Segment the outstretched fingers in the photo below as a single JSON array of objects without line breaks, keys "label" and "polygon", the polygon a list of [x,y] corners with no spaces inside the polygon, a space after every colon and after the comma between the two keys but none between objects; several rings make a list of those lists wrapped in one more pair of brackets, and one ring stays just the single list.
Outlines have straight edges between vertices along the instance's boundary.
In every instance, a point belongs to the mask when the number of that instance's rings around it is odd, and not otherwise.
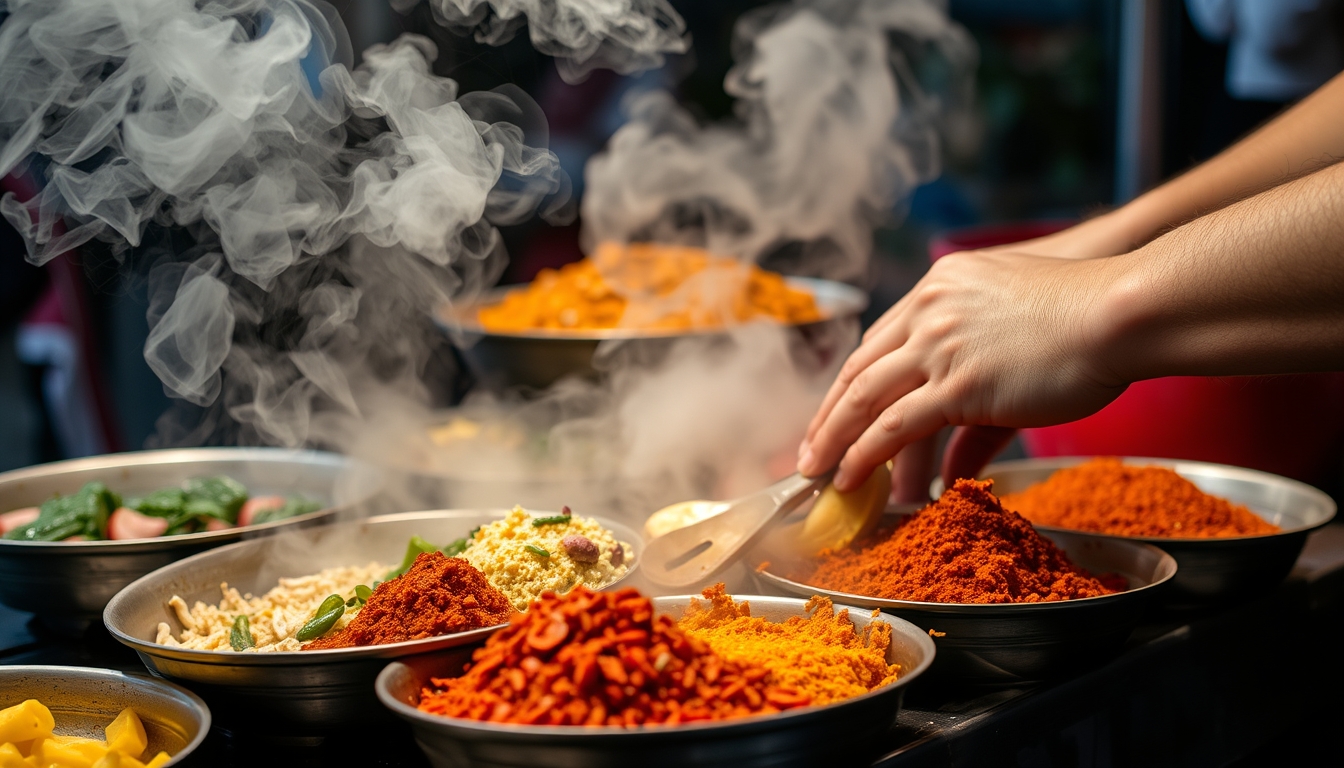
[{"label": "outstretched fingers", "polygon": [[891,326],[883,333],[863,342],[847,359],[809,425],[805,439],[799,450],[800,460],[806,453],[807,446],[815,441],[820,429],[829,419],[833,411],[850,390],[856,380],[878,361],[902,347],[908,338],[903,326]]},{"label": "outstretched fingers", "polygon": [[813,476],[836,466],[848,446],[862,434],[890,405],[923,383],[923,375],[915,365],[914,354],[902,349],[882,357],[859,373],[835,400],[824,419],[807,441],[798,466],[799,472],[807,476]]},{"label": "outstretched fingers", "polygon": [[910,391],[886,409],[849,447],[841,461],[833,483],[842,492],[854,489],[863,482],[877,465],[887,460],[909,445],[934,434],[947,423],[934,387],[927,383]]}]

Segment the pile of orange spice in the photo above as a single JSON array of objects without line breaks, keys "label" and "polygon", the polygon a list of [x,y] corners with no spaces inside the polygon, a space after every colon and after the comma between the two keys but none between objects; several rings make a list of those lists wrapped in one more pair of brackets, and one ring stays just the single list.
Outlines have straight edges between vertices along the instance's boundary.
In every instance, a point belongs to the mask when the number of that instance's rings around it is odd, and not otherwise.
[{"label": "pile of orange spice", "polygon": [[650,600],[633,589],[595,593],[581,585],[561,596],[548,592],[473,653],[472,662],[461,677],[431,679],[418,704],[420,710],[445,716],[501,723],[629,727],[727,719],[781,711],[810,704],[810,698],[797,689],[772,682],[770,670],[758,664],[725,658],[666,614],[657,614]]},{"label": "pile of orange spice", "polygon": [[885,662],[892,632],[890,625],[881,621],[870,622],[862,631],[856,631],[846,609],[836,611],[828,597],[816,596],[806,604],[807,617],[792,617],[781,623],[752,616],[749,601],[735,602],[721,583],[704,591],[707,604],[696,600],[677,624],[690,634],[705,641],[713,651],[730,660],[760,665],[770,671],[772,680],[791,687],[808,697],[813,705],[822,705],[859,695],[896,680],[901,666]]},{"label": "pile of orange spice", "polygon": [[791,576],[814,587],[879,598],[944,603],[1013,603],[1053,601],[1093,597],[1116,592],[1121,585],[1105,583],[1072,563],[1063,551],[1033,529],[1023,517],[1002,507],[989,481],[959,480],[935,502],[903,520],[896,528],[881,529],[845,550],[826,552]]},{"label": "pile of orange spice", "polygon": [[556,270],[544,269],[528,286],[509,292],[501,302],[478,310],[477,319],[485,330],[504,333],[543,329],[572,331],[626,328],[671,331],[718,328],[763,319],[786,323],[806,323],[822,318],[811,293],[788,286],[782,276],[732,258],[716,256],[700,248],[646,243],[621,244],[605,241],[588,258]]},{"label": "pile of orange spice", "polygon": [[437,551],[420,554],[406,574],[380,584],[375,588],[358,615],[339,631],[305,644],[303,651],[396,643],[456,633],[506,623],[514,612],[509,599],[487,581],[483,573],[462,558],[450,558]]},{"label": "pile of orange spice", "polygon": [[1113,457],[1097,457],[1077,466],[1056,471],[1051,477],[1018,493],[1004,495],[1003,503],[1033,522],[1041,525],[1118,535],[1181,538],[1202,538],[1262,535],[1277,532],[1279,528],[1256,515],[1245,507],[1205,493],[1188,480],[1166,467],[1128,465]]}]

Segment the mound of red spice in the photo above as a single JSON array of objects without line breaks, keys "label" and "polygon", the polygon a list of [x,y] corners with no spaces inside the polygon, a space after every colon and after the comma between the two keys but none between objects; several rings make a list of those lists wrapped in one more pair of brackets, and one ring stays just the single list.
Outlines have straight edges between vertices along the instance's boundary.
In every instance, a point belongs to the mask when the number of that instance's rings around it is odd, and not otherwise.
[{"label": "mound of red spice", "polygon": [[487,581],[483,573],[463,559],[446,557],[442,552],[421,553],[403,576],[379,584],[355,618],[341,630],[303,645],[303,651],[394,643],[444,635],[506,623],[514,612],[508,599]]},{"label": "mound of red spice", "polygon": [[1003,496],[1003,503],[1037,524],[1118,535],[1184,538],[1206,538],[1271,534],[1281,530],[1244,507],[1205,493],[1188,480],[1166,467],[1128,465],[1113,457],[1098,457],[1074,467],[1058,470],[1051,477],[1020,492]]},{"label": "mound of red spice", "polygon": [[812,586],[878,598],[947,603],[1008,603],[1054,601],[1099,596],[1117,591],[1072,563],[1064,553],[1035,530],[1022,516],[1004,509],[991,491],[992,483],[960,479],[936,501],[893,528],[881,530],[849,549],[827,552],[792,577]]},{"label": "mound of red spice", "polygon": [[714,653],[706,643],[681,629],[670,615],[656,613],[650,600],[633,589],[596,593],[580,585],[560,597],[549,591],[473,653],[473,660],[461,677],[436,679],[423,692],[418,708],[429,713],[481,721],[539,725],[634,726],[725,719],[779,711],[809,704],[809,698],[796,690],[768,682],[768,670],[755,664],[729,661]]}]

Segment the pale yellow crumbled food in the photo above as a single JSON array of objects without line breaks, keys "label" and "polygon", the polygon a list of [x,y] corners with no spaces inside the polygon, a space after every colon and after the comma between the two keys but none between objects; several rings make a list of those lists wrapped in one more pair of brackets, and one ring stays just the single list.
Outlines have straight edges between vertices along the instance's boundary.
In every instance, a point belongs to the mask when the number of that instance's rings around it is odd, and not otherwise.
[{"label": "pale yellow crumbled food", "polygon": [[[533,515],[516,506],[504,519],[482,526],[469,546],[460,556],[484,573],[490,583],[502,592],[519,611],[523,610],[544,591],[566,592],[578,583],[598,590],[624,576],[630,567],[632,552],[628,544],[617,541],[612,533],[590,518],[573,515],[570,522],[532,526]],[[599,548],[600,558],[594,563],[578,562],[569,557],[560,542],[566,535],[580,535],[592,541]],[[617,546],[623,547],[624,563],[612,566],[611,557]],[[527,549],[528,544],[547,552],[550,557],[543,557]]]},{"label": "pale yellow crumbled food", "polygon": [[[232,651],[229,636],[235,617],[247,614],[256,647],[242,652],[300,651],[302,643],[294,638],[295,633],[306,623],[323,600],[335,593],[349,600],[358,584],[373,586],[392,566],[372,562],[366,565],[330,568],[308,576],[279,579],[278,585],[260,597],[240,593],[226,583],[221,584],[222,600],[217,606],[199,602],[189,608],[180,596],[174,595],[168,602],[183,628],[176,636],[167,622],[158,623],[157,644],[200,650]],[[343,628],[360,611],[348,607],[334,629]]]}]

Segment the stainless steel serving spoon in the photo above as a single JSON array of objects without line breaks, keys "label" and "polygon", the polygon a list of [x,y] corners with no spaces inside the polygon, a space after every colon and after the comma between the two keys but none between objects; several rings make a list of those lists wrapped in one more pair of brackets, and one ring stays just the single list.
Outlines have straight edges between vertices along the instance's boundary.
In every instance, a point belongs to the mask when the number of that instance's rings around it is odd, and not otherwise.
[{"label": "stainless steel serving spoon", "polygon": [[680,505],[707,505],[698,516],[711,515],[706,518],[653,539],[646,546],[641,567],[650,580],[665,587],[689,587],[711,578],[732,562],[738,553],[757,542],[770,525],[795,510],[829,483],[834,472],[828,472],[811,478],[794,474],[760,491],[731,501],[713,502],[684,502]]}]

